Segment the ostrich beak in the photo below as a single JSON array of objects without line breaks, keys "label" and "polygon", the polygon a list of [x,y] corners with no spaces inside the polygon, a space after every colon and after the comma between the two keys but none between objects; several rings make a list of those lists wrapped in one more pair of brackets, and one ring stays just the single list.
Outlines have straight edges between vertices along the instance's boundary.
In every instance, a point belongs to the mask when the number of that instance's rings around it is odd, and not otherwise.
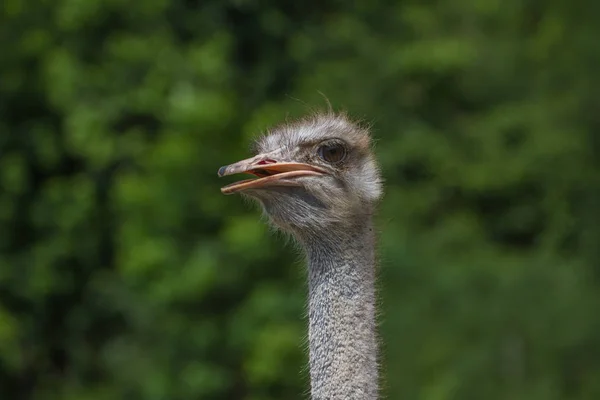
[{"label": "ostrich beak", "polygon": [[221,188],[222,194],[231,194],[250,189],[262,188],[270,186],[301,186],[293,178],[304,176],[317,176],[326,173],[324,169],[304,163],[286,162],[279,161],[267,155],[258,155],[258,156],[244,160],[222,167],[218,171],[219,177],[241,173],[251,174],[259,178],[239,181]]}]

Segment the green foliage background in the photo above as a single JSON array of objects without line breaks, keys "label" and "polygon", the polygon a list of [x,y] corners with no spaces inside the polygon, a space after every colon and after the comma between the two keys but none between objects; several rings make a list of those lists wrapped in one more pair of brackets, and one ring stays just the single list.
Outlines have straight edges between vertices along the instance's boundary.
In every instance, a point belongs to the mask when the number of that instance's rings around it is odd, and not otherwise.
[{"label": "green foliage background", "polygon": [[249,141],[269,125],[326,105],[319,90],[338,108],[372,124],[388,189],[380,212],[382,325],[385,389],[388,399],[492,399],[600,399],[600,144],[599,3],[590,1],[523,1],[511,0],[402,1],[148,0],[2,0],[0,14],[0,398],[47,400],[306,399],[304,268],[294,250],[268,231],[255,210],[236,197],[221,196],[216,171],[219,166],[246,156]]}]

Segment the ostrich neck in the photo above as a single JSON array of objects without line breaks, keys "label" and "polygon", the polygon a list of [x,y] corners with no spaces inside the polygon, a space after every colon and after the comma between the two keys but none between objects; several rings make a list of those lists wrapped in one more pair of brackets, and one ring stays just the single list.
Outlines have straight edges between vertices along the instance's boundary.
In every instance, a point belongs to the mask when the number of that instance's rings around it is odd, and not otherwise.
[{"label": "ostrich neck", "polygon": [[378,377],[377,340],[375,306],[375,239],[371,221],[369,220],[337,234],[333,234],[326,237],[312,237],[310,241],[305,242],[308,258],[309,288],[309,338],[311,393],[313,400],[373,400],[378,398]]}]

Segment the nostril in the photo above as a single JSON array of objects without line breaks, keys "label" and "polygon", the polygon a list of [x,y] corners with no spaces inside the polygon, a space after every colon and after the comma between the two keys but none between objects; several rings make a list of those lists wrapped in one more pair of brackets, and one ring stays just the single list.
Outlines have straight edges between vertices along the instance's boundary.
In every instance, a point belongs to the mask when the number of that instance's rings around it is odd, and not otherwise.
[{"label": "nostril", "polygon": [[265,160],[261,160],[258,164],[258,165],[262,165],[273,164],[277,162],[277,161],[270,159],[263,159]]}]

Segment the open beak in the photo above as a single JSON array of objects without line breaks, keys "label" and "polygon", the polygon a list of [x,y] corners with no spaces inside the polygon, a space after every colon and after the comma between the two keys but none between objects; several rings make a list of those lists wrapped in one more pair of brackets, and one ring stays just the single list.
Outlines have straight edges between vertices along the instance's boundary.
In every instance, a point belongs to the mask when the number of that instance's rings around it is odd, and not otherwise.
[{"label": "open beak", "polygon": [[231,194],[245,190],[265,187],[270,186],[301,186],[293,178],[304,176],[317,176],[326,173],[324,169],[303,163],[285,162],[281,162],[269,157],[268,155],[259,155],[255,157],[240,161],[236,163],[221,167],[218,172],[219,177],[241,173],[251,174],[258,178],[239,181],[221,188],[222,194]]}]

